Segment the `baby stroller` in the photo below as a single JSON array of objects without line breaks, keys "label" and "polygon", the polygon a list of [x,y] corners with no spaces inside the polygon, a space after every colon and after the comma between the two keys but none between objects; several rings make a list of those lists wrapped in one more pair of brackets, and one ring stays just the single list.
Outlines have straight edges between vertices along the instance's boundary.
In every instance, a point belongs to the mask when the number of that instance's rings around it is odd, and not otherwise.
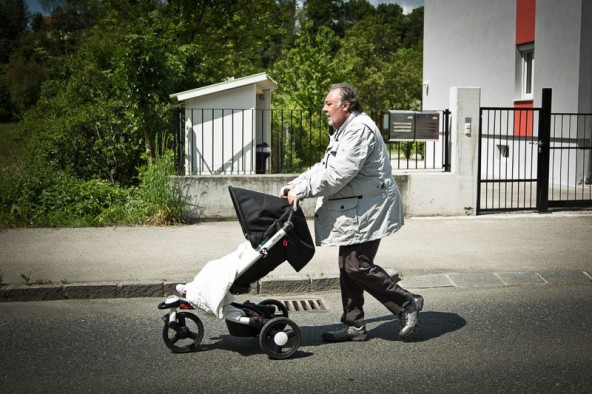
[{"label": "baby stroller", "polygon": [[[225,298],[218,301],[219,308],[202,305],[198,297],[190,297],[189,290],[186,297],[170,296],[158,305],[158,309],[170,309],[163,318],[164,324],[162,335],[166,346],[175,352],[183,353],[196,350],[203,339],[204,329],[201,319],[193,313],[185,311],[196,306],[201,309],[214,312],[220,318],[224,318],[230,335],[241,337],[259,337],[259,343],[262,350],[273,359],[285,359],[291,357],[297,350],[300,344],[301,334],[299,327],[288,316],[288,310],[282,302],[273,299],[265,300],[256,304],[248,301],[243,303],[231,302],[233,295],[248,293],[252,284],[266,275],[286,260],[296,271],[300,271],[313,257],[315,249],[305,218],[301,210],[294,211],[285,199],[244,189],[229,187],[230,196],[243,232],[248,242],[237,250],[236,255],[229,255],[233,260],[238,255],[240,262],[236,271],[230,277],[235,279],[227,284]],[[195,278],[204,277],[207,268],[220,269],[223,259],[206,265]],[[213,273],[201,283],[207,285],[219,274]],[[204,294],[206,299],[211,294]]]}]

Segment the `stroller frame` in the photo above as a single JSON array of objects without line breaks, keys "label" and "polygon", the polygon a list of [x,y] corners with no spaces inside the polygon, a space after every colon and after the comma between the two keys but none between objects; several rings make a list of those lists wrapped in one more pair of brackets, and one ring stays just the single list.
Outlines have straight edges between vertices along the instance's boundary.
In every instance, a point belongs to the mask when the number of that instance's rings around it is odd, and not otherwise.
[{"label": "stroller frame", "polygon": [[[243,322],[225,320],[230,334],[234,336],[250,337],[259,337],[259,343],[262,350],[272,359],[285,359],[290,357],[300,348],[301,332],[297,324],[288,317],[288,310],[282,302],[272,299],[268,299],[256,304],[248,301],[241,303],[234,302],[230,305],[243,311],[245,315]],[[185,311],[194,309],[187,299],[174,295],[172,295],[158,305],[158,309],[169,309],[168,313],[162,317],[164,324],[162,336],[166,346],[174,352],[185,353],[198,350],[204,334],[204,327],[202,321],[196,314]],[[262,258],[267,256],[269,250],[287,235],[293,228],[292,218],[294,213],[291,207],[282,228],[256,249],[243,272],[246,271]]]}]

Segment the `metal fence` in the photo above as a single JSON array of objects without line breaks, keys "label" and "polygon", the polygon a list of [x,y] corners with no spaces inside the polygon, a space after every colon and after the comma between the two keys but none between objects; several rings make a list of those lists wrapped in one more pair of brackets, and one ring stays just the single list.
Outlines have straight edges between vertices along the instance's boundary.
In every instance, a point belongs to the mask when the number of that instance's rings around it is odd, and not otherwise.
[{"label": "metal fence", "polygon": [[592,206],[592,114],[556,113],[551,115],[550,140],[549,194],[549,206],[553,207],[568,206]]},{"label": "metal fence", "polygon": [[550,113],[550,92],[549,103],[541,108],[522,109],[508,108],[481,108],[480,125],[477,214],[486,212],[499,211],[534,210],[545,211],[550,207],[592,207],[592,114],[584,114]]},{"label": "metal fence", "polygon": [[[322,159],[329,140],[330,130],[326,115],[319,111],[269,109],[214,109],[186,108],[175,110],[173,114],[173,125],[175,134],[178,171],[181,175],[233,174],[240,175],[257,173],[265,174],[298,173],[309,168]],[[440,118],[440,140],[424,141],[386,141],[387,134],[384,113],[374,112],[369,113],[378,126],[382,128],[393,169],[449,171],[449,111],[445,110]]]},{"label": "metal fence", "polygon": [[536,209],[537,197],[538,129],[539,109],[489,108],[481,108],[480,127],[478,185],[478,214],[484,211],[503,210],[515,210]]}]

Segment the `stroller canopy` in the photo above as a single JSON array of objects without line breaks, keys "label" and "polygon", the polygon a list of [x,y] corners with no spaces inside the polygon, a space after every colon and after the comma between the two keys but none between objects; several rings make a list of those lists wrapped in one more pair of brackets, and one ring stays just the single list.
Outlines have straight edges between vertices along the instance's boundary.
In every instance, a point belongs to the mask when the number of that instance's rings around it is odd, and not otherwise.
[{"label": "stroller canopy", "polygon": [[[275,196],[239,188],[229,187],[230,195],[245,237],[251,243],[252,247],[256,248],[267,240],[282,228],[292,207],[286,200]],[[303,211],[299,208],[292,216],[293,228],[282,241],[278,242],[269,252],[267,260],[268,265],[274,265],[268,272],[286,260],[296,271],[300,271],[312,258],[315,252],[315,248]],[[261,278],[252,278],[256,280]]]}]

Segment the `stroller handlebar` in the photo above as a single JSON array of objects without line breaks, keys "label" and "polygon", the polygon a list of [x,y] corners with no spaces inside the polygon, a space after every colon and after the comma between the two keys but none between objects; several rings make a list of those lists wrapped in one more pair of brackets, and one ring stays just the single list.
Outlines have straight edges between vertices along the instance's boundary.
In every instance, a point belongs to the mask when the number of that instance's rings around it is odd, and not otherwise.
[{"label": "stroller handlebar", "polygon": [[293,228],[293,224],[292,219],[295,212],[293,209],[289,209],[280,217],[280,221],[283,221],[285,217],[285,221],[283,225],[283,230],[287,232],[291,231]]},{"label": "stroller handlebar", "polygon": [[294,213],[293,209],[289,209],[281,216],[280,220],[284,220],[284,217],[288,216],[287,217],[282,226],[282,228],[273,235],[257,248],[258,252],[264,255],[267,255],[268,251],[288,233],[292,231],[294,227],[292,220]]}]

